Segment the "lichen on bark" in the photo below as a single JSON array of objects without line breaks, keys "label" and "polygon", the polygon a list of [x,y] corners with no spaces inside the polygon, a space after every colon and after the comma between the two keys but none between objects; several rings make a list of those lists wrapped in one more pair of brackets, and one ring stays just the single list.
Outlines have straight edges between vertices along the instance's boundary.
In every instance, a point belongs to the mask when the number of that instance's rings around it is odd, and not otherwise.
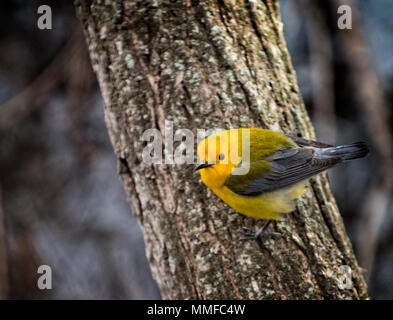
[{"label": "lichen on bark", "polygon": [[[125,1],[76,0],[76,9],[84,27],[92,63],[98,79],[105,104],[105,115],[110,137],[121,167],[120,174],[131,205],[144,233],[146,252],[154,276],[164,298],[191,299],[362,299],[368,297],[365,284],[325,175],[311,180],[305,194],[297,202],[297,210],[271,227],[282,235],[277,238],[268,238],[258,242],[242,242],[237,231],[243,227],[258,228],[263,222],[237,214],[203,186],[191,165],[151,165],[143,162],[141,156],[144,144],[140,138],[146,129],[156,128],[165,134],[165,121],[173,121],[174,129],[189,128],[195,133],[198,128],[215,128],[258,127],[267,128],[308,138],[314,138],[313,129],[301,98],[285,41],[277,1],[272,0],[256,1],[243,0]],[[340,268],[343,264],[351,267],[353,284],[350,289],[339,289]]]}]

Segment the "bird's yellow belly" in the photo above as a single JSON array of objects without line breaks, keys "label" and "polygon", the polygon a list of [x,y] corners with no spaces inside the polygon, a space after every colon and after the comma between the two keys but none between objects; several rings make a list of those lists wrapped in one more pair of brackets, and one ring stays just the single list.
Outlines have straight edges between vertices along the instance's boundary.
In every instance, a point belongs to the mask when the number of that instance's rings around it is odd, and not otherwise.
[{"label": "bird's yellow belly", "polygon": [[301,182],[290,187],[272,192],[265,193],[259,196],[250,197],[237,194],[233,192],[228,188],[224,186],[220,188],[212,189],[218,197],[219,197],[236,211],[247,216],[259,219],[270,219],[275,220],[280,219],[283,214],[288,213],[294,210],[294,204],[293,200],[304,193],[305,182]]}]

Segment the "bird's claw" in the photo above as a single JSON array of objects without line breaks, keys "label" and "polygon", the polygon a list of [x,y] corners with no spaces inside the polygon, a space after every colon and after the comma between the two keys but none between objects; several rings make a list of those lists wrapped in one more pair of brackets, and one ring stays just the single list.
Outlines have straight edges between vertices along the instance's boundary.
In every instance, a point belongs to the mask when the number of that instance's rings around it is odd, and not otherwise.
[{"label": "bird's claw", "polygon": [[276,232],[266,232],[262,230],[254,231],[254,230],[243,227],[242,230],[238,230],[238,232],[244,237],[240,239],[245,241],[252,240],[256,240],[256,239],[268,236],[279,236],[280,234]]}]

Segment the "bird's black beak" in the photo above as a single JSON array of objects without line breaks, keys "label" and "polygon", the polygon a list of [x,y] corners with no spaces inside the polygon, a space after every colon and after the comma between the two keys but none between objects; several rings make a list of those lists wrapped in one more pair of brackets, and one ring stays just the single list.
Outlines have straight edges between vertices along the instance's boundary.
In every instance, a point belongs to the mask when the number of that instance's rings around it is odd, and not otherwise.
[{"label": "bird's black beak", "polygon": [[207,163],[204,159],[203,161],[199,162],[196,166],[194,170],[194,171],[198,171],[198,170],[212,166],[214,164],[211,164]]}]

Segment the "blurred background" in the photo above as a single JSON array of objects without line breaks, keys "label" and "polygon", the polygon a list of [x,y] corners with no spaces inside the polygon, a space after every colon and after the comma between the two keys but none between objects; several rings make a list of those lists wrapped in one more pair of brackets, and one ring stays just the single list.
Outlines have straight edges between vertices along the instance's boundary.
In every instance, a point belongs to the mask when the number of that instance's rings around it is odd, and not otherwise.
[{"label": "blurred background", "polygon": [[[110,143],[104,121],[103,104],[97,82],[91,68],[82,30],[70,0],[24,1],[0,1],[0,282],[7,285],[0,289],[0,298],[47,299],[160,299],[159,291],[152,277],[144,252],[143,236],[127,202],[117,171],[116,159]],[[372,150],[371,156],[330,171],[329,177],[349,235],[368,284],[371,297],[375,299],[393,299],[393,258],[392,161],[393,49],[393,0],[320,0],[280,0],[284,30],[304,101],[312,117],[320,141],[336,144],[363,140],[368,142]],[[37,290],[37,267],[43,264],[51,266],[53,274],[53,290]],[[342,4],[350,4],[352,11],[352,30],[337,29],[337,7]],[[40,30],[37,26],[37,8],[43,4],[51,6],[53,19],[51,30]]]}]

